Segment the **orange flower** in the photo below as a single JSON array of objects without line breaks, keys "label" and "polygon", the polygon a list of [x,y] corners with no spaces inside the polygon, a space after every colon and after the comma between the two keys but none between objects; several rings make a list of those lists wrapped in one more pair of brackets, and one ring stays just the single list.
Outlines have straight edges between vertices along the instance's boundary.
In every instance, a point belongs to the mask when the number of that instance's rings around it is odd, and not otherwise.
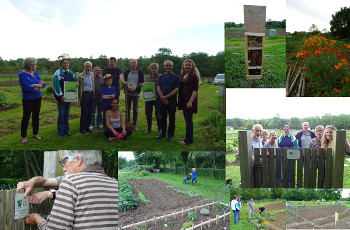
[{"label": "orange flower", "polygon": [[345,76],[346,82],[350,81],[350,78],[346,77]]},{"label": "orange flower", "polygon": [[346,65],[347,65],[347,60],[345,59],[340,60]]},{"label": "orange flower", "polygon": [[319,53],[321,52],[317,51],[314,53],[318,56],[321,54]]},{"label": "orange flower", "polygon": [[345,81],[341,80],[341,84],[345,83],[343,82]]},{"label": "orange flower", "polygon": [[342,91],[336,88],[334,88],[335,91],[339,93],[340,92]]},{"label": "orange flower", "polygon": [[338,63],[338,65],[335,65],[335,68],[338,69],[342,66],[342,63]]}]

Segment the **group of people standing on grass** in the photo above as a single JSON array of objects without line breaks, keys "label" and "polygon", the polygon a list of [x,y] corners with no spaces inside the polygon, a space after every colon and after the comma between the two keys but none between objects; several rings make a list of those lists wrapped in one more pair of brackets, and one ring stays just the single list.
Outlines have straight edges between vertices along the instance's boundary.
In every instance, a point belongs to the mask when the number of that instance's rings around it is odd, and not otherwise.
[{"label": "group of people standing on grass", "polygon": [[[231,210],[233,211],[234,217],[234,224],[238,224],[238,220],[240,220],[240,217],[242,205],[241,195],[234,195],[234,199],[231,202]],[[254,209],[255,203],[253,199],[251,199],[247,204],[250,208],[249,215],[254,214]],[[261,204],[259,208],[259,210],[260,214],[264,213],[266,209],[266,207],[265,207]]]},{"label": "group of people standing on grass", "polygon": [[[285,124],[283,128],[284,134],[277,138],[277,133],[274,131],[267,132],[269,131],[263,129],[262,125],[258,124],[254,125],[252,130],[253,134],[252,139],[252,148],[261,148],[265,147],[270,148],[279,148],[277,147],[286,148],[332,148],[333,140],[333,133],[338,129],[333,125],[328,125],[324,128],[323,126],[319,125],[315,127],[315,132],[310,131],[309,122],[302,122],[302,131],[298,132],[295,136],[291,133],[290,126]],[[345,150],[348,155],[350,154],[350,145],[347,139],[345,145]]]},{"label": "group of people standing on grass", "polygon": [[[181,144],[193,144],[193,114],[197,113],[198,105],[198,89],[200,74],[193,60],[187,59],[183,62],[180,77],[172,71],[174,66],[172,60],[166,60],[164,64],[165,74],[159,74],[159,65],[155,63],[150,64],[150,75],[144,79],[144,74],[137,66],[137,59],[130,59],[130,68],[123,73],[121,69],[116,66],[116,58],[112,56],[109,60],[109,67],[105,68],[101,75],[101,67],[94,67],[90,61],[84,62],[84,71],[76,76],[69,68],[69,61],[66,57],[60,60],[60,68],[54,74],[52,84],[54,91],[54,97],[57,101],[58,108],[57,129],[57,136],[61,139],[64,135],[71,136],[69,125],[69,114],[71,102],[67,101],[64,95],[65,82],[76,82],[81,109],[79,133],[84,134],[92,133],[95,126],[103,130],[109,140],[126,139],[134,132],[138,132],[138,105],[141,89],[145,82],[153,82],[157,99],[145,102],[145,112],[147,120],[147,128],[144,134],[150,134],[152,129],[152,116],[154,107],[158,128],[157,139],[166,137],[169,142],[173,140],[175,129],[175,118],[176,108],[182,110],[186,126],[186,134],[184,140],[180,141]],[[24,71],[19,73],[19,80],[22,91],[23,115],[21,125],[21,144],[28,143],[27,134],[28,123],[32,114],[33,137],[38,140],[44,139],[38,135],[39,127],[39,117],[42,95],[41,89],[47,86],[36,72],[37,61],[34,57],[25,58],[23,64]],[[119,104],[120,90],[120,81],[124,87],[127,110],[125,119]],[[133,121],[130,125],[130,115],[131,105],[133,105]],[[169,115],[169,126],[167,121]]]}]

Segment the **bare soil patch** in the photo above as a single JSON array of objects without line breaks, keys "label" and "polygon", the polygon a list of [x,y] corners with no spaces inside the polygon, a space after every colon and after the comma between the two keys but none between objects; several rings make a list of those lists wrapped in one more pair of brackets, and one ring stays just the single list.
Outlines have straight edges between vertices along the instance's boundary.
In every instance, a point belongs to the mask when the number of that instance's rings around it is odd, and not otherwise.
[{"label": "bare soil patch", "polygon": [[[170,188],[166,188],[169,184],[156,179],[141,179],[137,180],[129,180],[129,182],[132,187],[134,193],[138,198],[138,192],[141,192],[150,203],[147,205],[139,201],[139,205],[133,210],[119,212],[119,227],[147,220],[152,218],[161,216],[179,211],[201,205],[211,203],[212,201],[208,199],[200,197],[190,197],[186,195],[180,194]],[[180,214],[176,214],[176,220],[172,215],[167,218],[167,221],[171,221],[175,224],[171,229],[181,229],[183,223],[191,221],[187,217],[187,212],[184,212],[184,217]],[[147,229],[158,230],[166,229],[164,226],[166,220],[157,220],[154,225],[153,223],[147,223]],[[224,229],[225,225],[228,230],[229,224],[229,217],[226,217],[226,224],[222,223],[224,221],[220,221],[218,226],[215,226],[215,221],[211,223],[211,230],[214,225],[216,229]],[[199,213],[200,209],[197,209],[197,220],[192,220],[193,223],[200,224],[200,221],[207,221],[210,216],[204,216]],[[209,210],[211,210],[210,217],[213,218],[214,210],[211,205]],[[203,226],[206,230],[208,227]],[[181,188],[179,189],[183,190],[185,189]]]},{"label": "bare soil patch", "polygon": [[0,111],[6,111],[17,108],[21,105],[17,103],[13,103],[7,106],[0,106]]}]

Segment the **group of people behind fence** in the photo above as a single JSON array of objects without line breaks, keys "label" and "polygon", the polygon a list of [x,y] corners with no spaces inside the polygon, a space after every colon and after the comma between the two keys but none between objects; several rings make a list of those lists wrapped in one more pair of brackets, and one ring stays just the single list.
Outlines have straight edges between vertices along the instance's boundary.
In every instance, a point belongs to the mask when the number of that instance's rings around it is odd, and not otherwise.
[{"label": "group of people behind fence", "polygon": [[[123,73],[121,69],[116,66],[116,58],[112,56],[109,60],[109,66],[101,72],[101,68],[97,66],[93,69],[93,64],[89,61],[84,62],[84,71],[76,76],[69,68],[69,61],[66,57],[60,60],[60,68],[54,73],[52,83],[55,98],[58,106],[57,129],[57,136],[61,139],[64,135],[71,136],[69,125],[69,115],[71,103],[64,95],[65,82],[76,82],[81,111],[79,133],[84,134],[92,133],[94,128],[104,129],[104,133],[111,141],[119,139],[126,139],[134,132],[138,132],[138,105],[141,89],[145,82],[153,82],[156,96],[155,100],[145,101],[145,111],[147,122],[146,134],[150,134],[152,129],[152,116],[154,107],[158,128],[157,139],[167,137],[169,142],[173,140],[175,129],[175,118],[176,108],[182,110],[186,126],[186,134],[181,144],[193,144],[193,114],[197,113],[198,95],[198,89],[200,74],[194,62],[190,59],[186,59],[183,63],[180,77],[173,73],[173,62],[169,60],[164,61],[165,74],[158,74],[159,65],[153,62],[150,66],[150,75],[144,79],[144,74],[137,66],[137,59],[130,59],[130,68]],[[39,117],[42,95],[41,91],[46,85],[36,71],[37,59],[30,57],[23,60],[23,71],[19,73],[19,81],[22,91],[23,115],[21,125],[21,143],[25,145],[28,141],[27,136],[27,127],[32,114],[33,137],[38,140],[44,139],[38,135],[39,127]],[[124,87],[127,110],[126,117],[123,117],[123,113],[120,109],[119,99],[120,95],[120,81]],[[131,125],[130,116],[131,105],[133,105],[133,118]],[[169,125],[166,123],[169,115]]]},{"label": "group of people behind fence", "polygon": [[[262,125],[258,124],[254,125],[252,130],[253,134],[252,139],[252,148],[261,148],[265,147],[270,148],[326,148],[332,148],[333,144],[333,134],[338,129],[333,125],[327,125],[325,128],[321,125],[316,126],[314,132],[310,130],[309,122],[302,122],[302,131],[298,132],[295,136],[291,133],[291,129],[289,125],[284,125],[283,128],[284,134],[278,137],[276,131],[270,131],[264,130]],[[345,145],[345,150],[346,154],[350,155],[350,145],[348,140],[346,140]]]},{"label": "group of people behind fence", "polygon": [[[234,217],[234,224],[238,224],[239,219],[240,221],[240,216],[243,203],[241,199],[241,195],[234,195],[234,199],[231,202],[231,210],[233,211]],[[254,209],[255,203],[253,199],[251,199],[247,204],[249,207],[249,216],[253,214],[254,214]],[[260,214],[264,213],[266,209],[266,207],[265,207],[261,204],[259,208],[259,210]]]}]

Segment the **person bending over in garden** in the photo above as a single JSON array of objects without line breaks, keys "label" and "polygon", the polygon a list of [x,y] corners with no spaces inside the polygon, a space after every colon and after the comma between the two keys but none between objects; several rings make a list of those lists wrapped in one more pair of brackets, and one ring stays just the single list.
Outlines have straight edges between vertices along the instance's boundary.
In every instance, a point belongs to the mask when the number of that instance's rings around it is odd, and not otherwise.
[{"label": "person bending over in garden", "polygon": [[116,89],[113,85],[112,87],[112,82],[113,80],[112,75],[108,74],[106,74],[104,78],[105,86],[102,87],[101,94],[102,99],[103,117],[103,126],[106,127],[106,112],[109,108],[113,99],[116,99]]},{"label": "person bending over in garden", "polygon": [[64,165],[63,170],[69,174],[62,181],[54,204],[51,213],[49,221],[44,220],[38,213],[29,214],[26,220],[26,224],[36,224],[39,230],[52,229],[118,229],[118,193],[118,180],[108,177],[101,166],[102,162],[102,156],[101,151],[93,150],[86,151],[62,150],[60,152],[62,158],[60,162]]},{"label": "person bending over in garden", "polygon": [[[145,101],[145,113],[147,120],[147,129],[144,134],[149,134],[151,133],[152,125],[152,120],[153,106],[155,110],[155,116],[157,120],[158,134],[159,135],[161,131],[161,118],[160,107],[162,102],[161,101],[157,90],[156,90],[155,91],[156,96],[156,100],[150,101]],[[153,82],[155,89],[156,89],[156,88],[158,84],[158,79],[160,75],[158,72],[160,66],[156,63],[152,63],[150,66],[150,70],[151,72],[149,76],[147,76],[145,82]]]},{"label": "person bending over in garden", "polygon": [[185,120],[186,128],[185,140],[179,142],[182,144],[193,144],[193,114],[196,114],[198,109],[198,92],[199,80],[200,74],[194,62],[190,59],[186,59],[183,63],[181,72],[180,81],[179,95],[178,100],[179,101],[178,105],[178,109],[183,111],[183,115]]},{"label": "person bending over in garden", "polygon": [[[332,148],[333,146],[333,132],[337,130],[335,126],[333,125],[327,125],[325,128],[325,129],[321,142],[321,147],[324,148]],[[350,144],[348,140],[346,140],[345,143],[345,153],[348,155],[350,155]]]},{"label": "person bending over in garden", "polygon": [[237,200],[238,198],[238,196],[236,195],[234,195],[234,199],[231,202],[231,208],[234,214],[234,224],[238,224],[238,213],[240,210],[239,204]]},{"label": "person bending over in garden", "polygon": [[255,203],[253,199],[252,199],[246,204],[250,207],[249,216],[252,214],[254,214],[254,209]]},{"label": "person bending over in garden", "polygon": [[262,132],[262,136],[261,134],[262,138],[262,139],[261,142],[262,140],[262,145],[265,146],[265,144],[269,141],[268,137],[269,135],[268,131],[264,129]]},{"label": "person bending over in garden", "polygon": [[111,141],[121,139],[125,139],[132,134],[131,130],[125,128],[125,124],[123,118],[123,114],[121,110],[119,109],[118,104],[119,104],[118,100],[114,99],[111,103],[110,107],[111,109],[107,111],[106,112],[106,123],[105,134],[109,139]]},{"label": "person bending over in garden", "polygon": [[324,127],[320,125],[318,125],[315,129],[316,137],[311,140],[309,146],[311,148],[321,148],[321,142],[324,131]]},{"label": "person bending over in garden", "polygon": [[[69,114],[71,103],[66,101],[64,95],[64,82],[67,81],[72,81],[76,83],[77,79],[74,74],[70,69],[69,71],[69,63],[68,59],[64,58],[60,61],[60,66],[61,68],[54,73],[53,80],[52,84],[54,89],[54,96],[57,101],[58,105],[58,109],[57,130],[57,136],[61,138],[65,134],[69,136],[71,136],[70,132],[69,131],[69,121],[68,123]],[[79,86],[78,82],[77,84],[77,88]]]},{"label": "person bending over in garden", "polygon": [[197,176],[198,172],[197,173],[196,168],[193,168],[192,175],[192,185],[194,185],[193,181],[195,181],[196,185],[197,186],[198,186],[197,182],[196,178],[197,180]]},{"label": "person bending over in garden", "polygon": [[261,204],[259,208],[260,214],[261,214],[265,212],[266,208]]},{"label": "person bending over in garden", "polygon": [[309,124],[308,122],[304,122],[303,121],[302,126],[303,131],[299,132],[295,137],[298,141],[298,146],[306,148],[310,146],[311,139],[315,138],[316,137],[315,133],[309,130]]},{"label": "person bending over in garden", "polygon": [[41,79],[37,72],[35,72],[37,65],[37,61],[34,57],[29,57],[24,59],[23,64],[24,71],[19,73],[19,82],[21,87],[22,93],[23,115],[21,123],[21,135],[22,139],[20,143],[25,144],[28,142],[27,137],[27,129],[31,114],[32,114],[33,137],[38,140],[43,140],[38,134],[39,128],[39,115],[41,106],[41,102],[42,94],[40,89],[45,87],[46,85]]}]

